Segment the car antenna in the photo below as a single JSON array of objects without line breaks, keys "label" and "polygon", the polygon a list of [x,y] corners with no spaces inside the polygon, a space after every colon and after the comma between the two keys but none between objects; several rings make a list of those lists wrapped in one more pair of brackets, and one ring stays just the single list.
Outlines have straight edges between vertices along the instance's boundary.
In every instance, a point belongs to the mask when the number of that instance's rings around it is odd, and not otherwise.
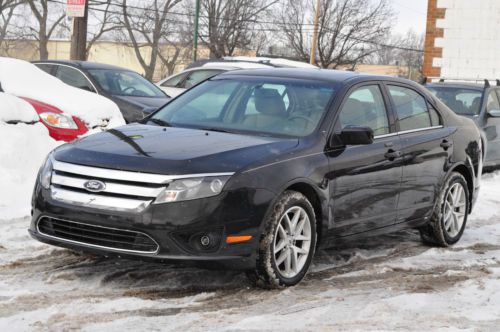
[{"label": "car antenna", "polygon": [[490,86],[490,84],[488,80],[486,78],[484,81],[485,88],[489,88]]},{"label": "car antenna", "polygon": [[421,86],[422,85],[426,85],[427,83],[428,78],[425,76],[424,75],[420,81]]},{"label": "car antenna", "polygon": [[[500,86],[500,80],[498,79],[496,79],[496,85],[499,86]],[[0,87],[1,87],[1,86],[0,85]]]}]

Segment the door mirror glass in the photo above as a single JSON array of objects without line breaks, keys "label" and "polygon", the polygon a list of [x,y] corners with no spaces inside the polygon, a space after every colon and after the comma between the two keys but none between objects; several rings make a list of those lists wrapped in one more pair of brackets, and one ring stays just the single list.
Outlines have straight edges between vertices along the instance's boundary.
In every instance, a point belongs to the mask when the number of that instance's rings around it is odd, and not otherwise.
[{"label": "door mirror glass", "polygon": [[492,117],[500,117],[500,109],[493,109],[488,111],[488,115]]},{"label": "door mirror glass", "polygon": [[340,138],[343,144],[348,145],[365,145],[372,144],[374,139],[374,134],[373,130],[369,127],[363,126],[347,126],[340,132]]}]

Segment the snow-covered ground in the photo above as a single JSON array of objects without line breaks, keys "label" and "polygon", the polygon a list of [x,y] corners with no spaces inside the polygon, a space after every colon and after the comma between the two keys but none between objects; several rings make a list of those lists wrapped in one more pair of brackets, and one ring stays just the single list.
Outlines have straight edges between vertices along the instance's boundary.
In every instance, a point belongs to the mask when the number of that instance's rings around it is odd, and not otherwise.
[{"label": "snow-covered ground", "polygon": [[30,239],[26,231],[30,218],[0,219],[0,330],[7,331],[83,329],[89,331],[161,330],[211,331],[259,330],[430,330],[453,331],[461,330],[498,331],[500,324],[500,172],[484,175],[480,198],[461,242],[452,248],[432,248],[422,245],[415,231],[407,231],[371,239],[320,252],[316,258],[313,270],[299,286],[284,290],[269,291],[253,288],[242,273],[231,271],[210,271],[189,267],[94,257],[42,244]]}]

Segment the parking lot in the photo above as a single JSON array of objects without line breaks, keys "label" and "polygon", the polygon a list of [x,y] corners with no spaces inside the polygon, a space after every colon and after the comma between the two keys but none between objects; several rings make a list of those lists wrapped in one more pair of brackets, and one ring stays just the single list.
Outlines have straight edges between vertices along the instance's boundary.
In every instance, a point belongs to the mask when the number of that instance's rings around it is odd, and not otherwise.
[{"label": "parking lot", "polygon": [[134,330],[180,330],[201,331],[281,329],[338,330],[416,330],[437,329],[446,330],[469,329],[487,331],[497,331],[500,323],[500,210],[500,175],[499,171],[483,176],[481,195],[461,242],[452,248],[432,248],[422,245],[417,232],[409,231],[383,236],[320,252],[315,259],[313,270],[300,285],[289,289],[268,291],[254,288],[241,272],[201,270],[196,268],[96,257],[48,246],[30,239],[27,233],[29,218],[2,220],[0,224],[2,239],[0,250],[0,330],[68,330],[72,329],[122,331],[124,327]]}]

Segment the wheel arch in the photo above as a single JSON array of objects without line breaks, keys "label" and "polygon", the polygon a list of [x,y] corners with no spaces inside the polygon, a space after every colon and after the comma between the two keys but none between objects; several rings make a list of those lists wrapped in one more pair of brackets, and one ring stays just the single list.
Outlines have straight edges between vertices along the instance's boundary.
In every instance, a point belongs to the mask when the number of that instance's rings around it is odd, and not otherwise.
[{"label": "wheel arch", "polygon": [[309,201],[313,207],[315,215],[316,221],[316,226],[317,238],[316,247],[320,243],[322,238],[323,232],[323,224],[324,216],[323,207],[321,201],[320,195],[313,185],[305,181],[300,180],[295,182],[288,185],[284,191],[289,190],[298,192],[304,195]]},{"label": "wheel arch", "polygon": [[461,174],[465,179],[466,180],[469,193],[469,214],[471,213],[473,200],[474,190],[474,177],[471,170],[465,165],[465,164],[461,163],[460,164],[454,165],[449,171],[446,177],[447,179],[452,172],[457,172]]}]

